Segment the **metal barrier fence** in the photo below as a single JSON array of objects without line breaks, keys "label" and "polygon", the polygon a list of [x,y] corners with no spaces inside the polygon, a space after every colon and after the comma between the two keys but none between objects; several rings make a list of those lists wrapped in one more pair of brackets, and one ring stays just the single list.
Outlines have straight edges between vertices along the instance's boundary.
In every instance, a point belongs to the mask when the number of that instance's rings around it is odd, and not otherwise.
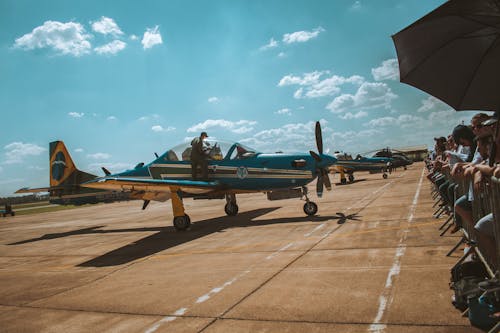
[{"label": "metal barrier fence", "polygon": [[[495,223],[494,222],[494,227],[496,250],[496,266],[497,272],[500,268],[500,179],[495,177],[491,177],[490,184],[490,196],[491,208],[493,215]],[[497,278],[498,277],[498,271],[497,273]]]},{"label": "metal barrier fence", "polygon": [[478,232],[475,228],[479,220],[492,212],[491,208],[492,204],[491,199],[491,181],[489,177],[483,177],[483,180],[479,188],[474,188],[473,193],[472,208],[473,224],[467,226],[467,231],[470,236],[476,243],[476,245],[479,250],[479,254],[483,256],[482,258],[489,267],[493,273],[498,269],[495,252],[496,244],[494,240],[494,235],[490,238]]}]

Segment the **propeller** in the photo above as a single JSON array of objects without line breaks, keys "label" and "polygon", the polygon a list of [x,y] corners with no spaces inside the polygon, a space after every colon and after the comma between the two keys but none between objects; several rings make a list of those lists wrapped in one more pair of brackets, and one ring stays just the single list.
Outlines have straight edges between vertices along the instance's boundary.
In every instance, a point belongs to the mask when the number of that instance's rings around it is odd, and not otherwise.
[{"label": "propeller", "polygon": [[328,174],[328,170],[327,166],[321,165],[323,161],[322,154],[323,156],[323,146],[322,133],[321,126],[319,121],[316,122],[315,131],[316,142],[318,153],[310,150],[310,154],[314,159],[317,162],[316,165],[317,181],[316,190],[318,197],[322,196],[324,186],[329,192],[331,189],[331,183]]}]

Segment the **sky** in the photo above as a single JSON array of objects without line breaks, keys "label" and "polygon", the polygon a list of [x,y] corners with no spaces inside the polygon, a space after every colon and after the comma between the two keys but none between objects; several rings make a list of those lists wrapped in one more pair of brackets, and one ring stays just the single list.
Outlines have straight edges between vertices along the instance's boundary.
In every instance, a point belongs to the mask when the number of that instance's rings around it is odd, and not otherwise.
[{"label": "sky", "polygon": [[8,196],[21,187],[41,187],[49,184],[49,141],[63,140],[80,170],[102,176],[101,165],[116,172],[153,159],[155,152],[161,153],[206,131],[212,138],[238,141],[263,152],[304,152],[315,150],[314,121],[322,121],[325,152],[342,151],[360,153],[387,146],[400,147],[433,143],[433,136],[448,134],[453,126],[463,121],[469,123],[472,113],[455,111],[445,104],[417,89],[399,82],[397,58],[391,36],[441,4],[444,0],[341,0],[331,1],[291,0],[129,1],[65,0],[55,1],[1,0],[0,8],[0,196]]}]

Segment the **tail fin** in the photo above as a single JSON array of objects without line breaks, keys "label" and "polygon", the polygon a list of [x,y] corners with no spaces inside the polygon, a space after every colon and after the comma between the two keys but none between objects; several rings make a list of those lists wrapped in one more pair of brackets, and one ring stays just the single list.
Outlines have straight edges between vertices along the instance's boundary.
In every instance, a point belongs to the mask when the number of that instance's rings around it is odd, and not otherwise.
[{"label": "tail fin", "polygon": [[55,141],[50,143],[50,187],[59,187],[74,186],[93,179],[97,177],[97,176],[83,172],[77,169],[67,149],[62,141]]}]

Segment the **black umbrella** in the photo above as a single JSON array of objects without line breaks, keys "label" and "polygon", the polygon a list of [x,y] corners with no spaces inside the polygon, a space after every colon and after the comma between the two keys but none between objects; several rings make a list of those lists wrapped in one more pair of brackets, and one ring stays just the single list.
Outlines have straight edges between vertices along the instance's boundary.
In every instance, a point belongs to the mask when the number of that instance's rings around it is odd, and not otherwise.
[{"label": "black umbrella", "polygon": [[436,9],[409,26],[392,36],[396,49],[398,57],[401,82],[414,86],[438,98],[458,110],[483,110],[496,111],[500,110],[500,3],[495,0],[451,0]]}]

